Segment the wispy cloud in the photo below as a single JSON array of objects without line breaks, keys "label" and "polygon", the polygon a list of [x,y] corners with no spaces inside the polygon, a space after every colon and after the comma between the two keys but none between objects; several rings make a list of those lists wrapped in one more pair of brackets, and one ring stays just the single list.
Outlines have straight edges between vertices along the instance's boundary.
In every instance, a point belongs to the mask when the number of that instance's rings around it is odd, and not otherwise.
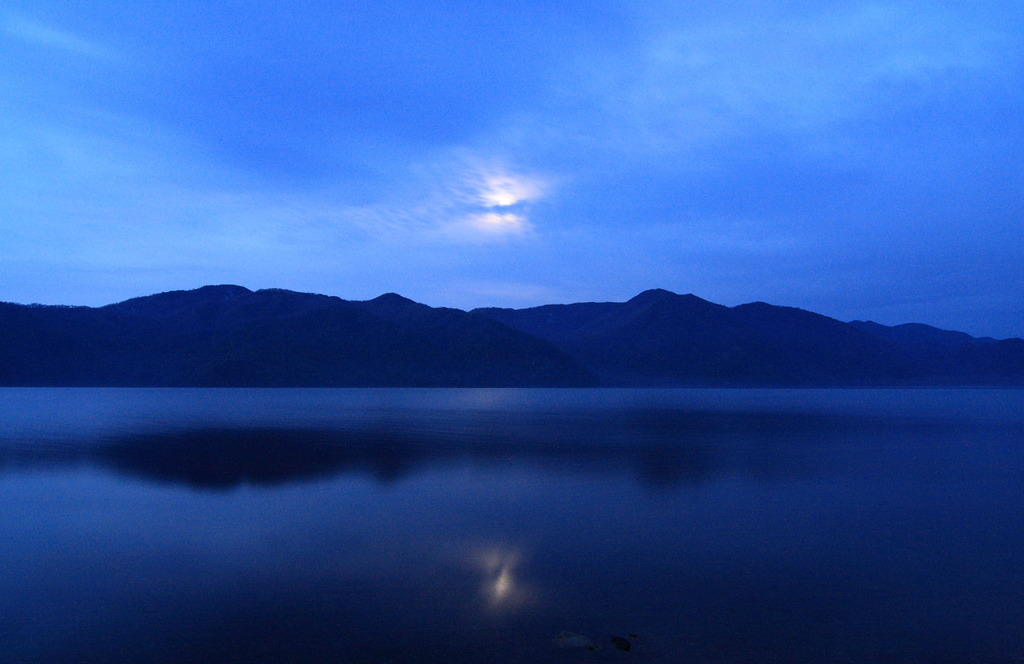
[{"label": "wispy cloud", "polygon": [[532,228],[525,216],[508,212],[485,212],[483,213],[471,213],[459,219],[446,223],[441,229],[444,234],[458,241],[481,242],[523,235],[531,231]]},{"label": "wispy cloud", "polygon": [[552,186],[550,180],[503,165],[498,165],[464,153],[447,154],[408,172],[409,179],[399,191],[391,191],[378,202],[336,210],[336,222],[353,224],[370,234],[419,241],[480,244],[530,235],[535,230],[531,215],[531,205],[548,195]]},{"label": "wispy cloud", "polygon": [[115,52],[99,42],[61,28],[19,15],[9,14],[0,18],[0,30],[9,37],[31,45],[75,55],[100,60],[116,60]]},{"label": "wispy cloud", "polygon": [[656,21],[657,9],[652,9],[651,27],[632,48],[579,53],[574,61],[554,74],[552,105],[532,117],[527,130],[518,129],[518,136],[537,136],[549,143],[553,138],[581,149],[641,153],[649,157],[702,148],[756,128],[806,132],[884,109],[917,94],[927,95],[937,87],[954,88],[958,81],[999,81],[1007,78],[1007,59],[1016,57],[1019,50],[1008,43],[1008,37],[983,20],[974,25],[969,7],[912,6],[905,3],[829,3],[812,12],[790,13],[781,8],[740,13],[707,11],[704,16]]}]

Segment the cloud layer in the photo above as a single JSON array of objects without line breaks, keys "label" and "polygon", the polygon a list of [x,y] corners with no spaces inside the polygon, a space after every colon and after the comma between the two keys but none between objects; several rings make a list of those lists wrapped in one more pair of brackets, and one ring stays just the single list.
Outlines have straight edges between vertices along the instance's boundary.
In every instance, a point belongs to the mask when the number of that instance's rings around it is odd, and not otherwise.
[{"label": "cloud layer", "polygon": [[491,3],[287,3],[265,0],[246,8],[159,0],[140,3],[131,11],[88,3],[15,0],[0,18],[0,85],[8,92],[0,103],[1,300],[98,304],[154,291],[220,282],[314,290],[358,299],[393,290],[434,305],[537,304],[554,301],[622,299],[656,285],[730,304],[757,299],[893,324],[913,320],[995,336],[1024,336],[1022,187],[1024,8],[1011,3],[883,2],[680,3],[676,2]]}]

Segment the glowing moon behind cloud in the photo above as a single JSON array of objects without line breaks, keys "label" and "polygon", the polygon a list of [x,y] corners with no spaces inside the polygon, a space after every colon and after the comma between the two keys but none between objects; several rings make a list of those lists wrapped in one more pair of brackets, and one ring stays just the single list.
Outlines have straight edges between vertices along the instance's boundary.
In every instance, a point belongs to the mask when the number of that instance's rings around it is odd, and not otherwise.
[{"label": "glowing moon behind cloud", "polygon": [[478,194],[479,199],[482,205],[489,208],[498,207],[509,207],[538,198],[541,193],[542,187],[538,182],[524,177],[505,175],[489,175],[484,178]]},{"label": "glowing moon behind cloud", "polygon": [[454,190],[455,199],[460,202],[453,207],[454,217],[441,227],[446,236],[463,241],[490,241],[506,237],[528,235],[533,228],[528,215],[528,204],[539,199],[547,192],[548,184],[539,178],[515,173],[500,167],[478,165],[462,178],[460,187]]}]

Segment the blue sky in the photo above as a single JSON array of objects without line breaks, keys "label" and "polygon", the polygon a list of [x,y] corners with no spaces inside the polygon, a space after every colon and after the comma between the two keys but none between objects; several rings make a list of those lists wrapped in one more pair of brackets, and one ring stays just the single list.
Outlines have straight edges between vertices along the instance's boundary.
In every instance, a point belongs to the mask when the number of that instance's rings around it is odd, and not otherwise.
[{"label": "blue sky", "polygon": [[645,288],[660,287],[730,305],[756,300],[806,308],[846,320],[915,321],[997,337],[1024,336],[1024,6],[1014,1],[827,2],[547,1],[250,2],[7,0],[0,16],[0,301],[99,305],[144,294],[216,283],[295,289],[363,300],[391,290],[434,306],[529,306],[554,302],[625,300]]}]

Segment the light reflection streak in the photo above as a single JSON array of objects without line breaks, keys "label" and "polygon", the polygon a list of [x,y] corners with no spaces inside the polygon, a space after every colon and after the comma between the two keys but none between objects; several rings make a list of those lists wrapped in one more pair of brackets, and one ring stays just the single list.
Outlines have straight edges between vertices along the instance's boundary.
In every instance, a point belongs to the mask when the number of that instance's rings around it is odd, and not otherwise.
[{"label": "light reflection streak", "polygon": [[472,557],[474,566],[482,576],[481,594],[486,601],[487,607],[492,610],[513,610],[521,607],[536,595],[521,583],[519,571],[522,561],[521,552],[515,549],[499,547],[491,547],[475,551]]}]

